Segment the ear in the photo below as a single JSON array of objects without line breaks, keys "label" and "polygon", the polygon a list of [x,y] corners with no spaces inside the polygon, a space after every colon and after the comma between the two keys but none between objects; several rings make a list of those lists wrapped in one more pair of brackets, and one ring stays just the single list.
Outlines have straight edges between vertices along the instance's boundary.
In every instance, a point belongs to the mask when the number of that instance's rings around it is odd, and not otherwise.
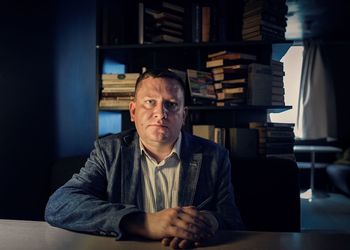
[{"label": "ear", "polygon": [[129,104],[129,111],[130,115],[130,119],[133,123],[135,120],[135,115],[136,103],[133,101],[132,100]]}]

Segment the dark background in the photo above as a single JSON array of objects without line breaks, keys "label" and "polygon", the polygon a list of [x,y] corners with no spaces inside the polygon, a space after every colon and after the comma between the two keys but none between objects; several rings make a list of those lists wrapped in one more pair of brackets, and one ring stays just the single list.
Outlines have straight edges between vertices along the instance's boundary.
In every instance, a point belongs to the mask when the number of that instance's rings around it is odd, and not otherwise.
[{"label": "dark background", "polygon": [[[44,209],[49,193],[50,168],[55,160],[66,156],[89,153],[92,148],[97,132],[96,47],[96,0],[77,1],[57,0],[48,1],[39,0],[35,1],[2,1],[0,12],[0,120],[0,218],[31,219],[43,219]],[[333,24],[334,16],[321,11],[319,15],[311,14],[316,28],[314,34],[310,23],[305,38],[325,37],[328,42],[330,58],[326,61],[331,68],[337,96],[338,145],[344,148],[350,146],[350,130],[349,99],[350,87],[348,63],[350,56],[350,43],[348,39],[348,18],[339,17]],[[332,1],[333,5],[341,6],[331,11],[342,13],[344,8],[340,2]],[[324,33],[316,27],[322,26],[321,21],[336,28],[326,28]],[[313,8],[318,8],[316,4]]]}]

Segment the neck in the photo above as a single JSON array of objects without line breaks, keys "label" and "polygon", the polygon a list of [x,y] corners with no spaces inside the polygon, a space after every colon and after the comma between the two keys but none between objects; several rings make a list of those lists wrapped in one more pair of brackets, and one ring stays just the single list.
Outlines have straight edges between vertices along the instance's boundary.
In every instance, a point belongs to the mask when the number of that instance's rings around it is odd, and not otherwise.
[{"label": "neck", "polygon": [[144,147],[148,154],[154,158],[158,163],[165,159],[165,157],[169,155],[173,148],[173,145],[174,147],[176,141],[175,141],[171,144],[145,144],[143,141],[142,143]]}]

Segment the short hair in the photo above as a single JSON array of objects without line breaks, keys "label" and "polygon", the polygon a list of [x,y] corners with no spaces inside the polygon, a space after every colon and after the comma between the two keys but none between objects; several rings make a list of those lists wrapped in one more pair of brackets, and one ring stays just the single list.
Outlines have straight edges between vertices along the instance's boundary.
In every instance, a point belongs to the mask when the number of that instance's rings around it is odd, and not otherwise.
[{"label": "short hair", "polygon": [[137,92],[140,86],[142,81],[150,77],[155,78],[165,78],[172,79],[176,81],[180,87],[183,93],[185,99],[185,84],[183,80],[179,75],[172,71],[168,69],[151,69],[153,70],[148,70],[141,74],[138,78],[136,82],[135,89],[135,94],[134,98],[136,99]]}]

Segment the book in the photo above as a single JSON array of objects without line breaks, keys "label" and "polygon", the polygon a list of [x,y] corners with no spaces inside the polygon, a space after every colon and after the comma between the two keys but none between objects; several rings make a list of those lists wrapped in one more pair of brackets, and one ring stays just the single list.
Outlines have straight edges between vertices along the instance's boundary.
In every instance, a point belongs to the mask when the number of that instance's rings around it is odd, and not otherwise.
[{"label": "book", "polygon": [[235,64],[237,65],[232,65],[224,66],[220,67],[212,68],[212,73],[215,74],[232,73],[238,73],[248,69],[248,65],[244,64]]},{"label": "book", "polygon": [[147,14],[150,15],[154,20],[158,20],[165,19],[169,21],[179,22],[179,23],[183,22],[183,17],[179,15],[172,14],[164,11],[158,11],[154,9],[149,8],[145,8],[144,10],[146,15]]},{"label": "book", "polygon": [[234,84],[245,83],[247,82],[247,78],[241,78],[237,79],[223,80],[220,82],[223,84]]},{"label": "book", "polygon": [[171,10],[175,12],[173,13],[177,13],[184,14],[185,12],[185,8],[183,6],[176,4],[173,2],[167,2],[163,1],[161,4],[163,8],[167,10]]},{"label": "book", "polygon": [[210,40],[210,26],[211,26],[210,22],[211,14],[210,12],[211,10],[209,6],[203,6],[202,9],[202,37],[201,41],[204,42],[209,42]]},{"label": "book", "polygon": [[138,73],[126,73],[122,74],[102,74],[101,77],[102,80],[135,80],[135,83],[140,74]]},{"label": "book", "polygon": [[213,125],[192,125],[192,131],[193,135],[194,135],[210,140],[214,141],[214,132],[215,126]]},{"label": "book", "polygon": [[133,97],[135,93],[134,91],[130,92],[102,92],[101,95],[103,98],[116,97]]},{"label": "book", "polygon": [[237,58],[239,59],[221,59],[211,60],[206,62],[206,66],[207,68],[211,68],[223,66],[229,66],[231,64],[247,64],[252,62],[254,60],[242,58]]},{"label": "book", "polygon": [[249,65],[248,70],[248,105],[271,105],[271,100],[272,94],[271,90],[272,88],[271,84],[272,80],[271,71],[271,67],[268,65],[258,64],[254,63]]},{"label": "book", "polygon": [[202,41],[202,9],[199,3],[193,3],[192,6],[192,11],[191,20],[192,24],[191,29],[191,36],[192,42],[197,43],[198,43]]},{"label": "book", "polygon": [[284,83],[282,79],[282,81],[280,80],[277,81],[272,79],[272,87],[281,88],[282,88],[284,87]]},{"label": "book", "polygon": [[134,89],[135,87],[135,82],[131,83],[121,83],[117,82],[119,83],[102,82],[102,88],[125,88]]},{"label": "book", "polygon": [[123,88],[117,87],[119,88],[104,88],[102,89],[102,93],[129,93],[134,92],[134,88],[125,87]]},{"label": "book", "polygon": [[184,23],[184,15],[185,11],[182,5],[171,2],[155,2],[149,1],[151,2],[144,2],[139,4],[139,43],[179,43],[184,41],[184,31],[183,27]]},{"label": "book", "polygon": [[149,26],[145,27],[145,33],[148,37],[152,38],[152,36],[159,35],[170,35],[180,37],[184,36],[183,35],[183,31],[178,29],[170,28],[172,27],[160,26]]},{"label": "book", "polygon": [[271,97],[271,101],[274,102],[284,102],[284,95],[274,94],[272,94]]},{"label": "book", "polygon": [[221,92],[217,92],[217,94],[220,93],[229,94],[243,93],[245,92],[245,88],[243,87],[233,87],[229,88],[223,88],[219,91]]},{"label": "book", "polygon": [[247,16],[243,18],[243,24],[250,25],[256,24],[260,24],[262,22],[268,22],[273,24],[277,24],[283,27],[286,27],[287,25],[287,18],[284,16],[273,15],[265,13],[261,12],[263,13],[258,13],[254,15],[250,16]]},{"label": "book", "polygon": [[255,55],[243,53],[239,53],[224,51],[220,51],[222,52],[218,52],[213,55],[213,54],[208,55],[208,59],[209,58],[212,60],[224,59],[231,60],[236,60],[241,59],[253,61],[257,60],[256,55]]},{"label": "book", "polygon": [[220,51],[208,54],[208,56],[207,56],[209,59],[212,58],[222,55],[229,53],[231,51],[225,50],[221,50],[223,51]]},{"label": "book", "polygon": [[294,132],[292,131],[259,131],[259,136],[264,137],[270,137],[287,138],[294,138]]},{"label": "book", "polygon": [[171,35],[163,34],[164,35],[159,35],[152,37],[152,42],[163,42],[180,43],[184,41],[184,39],[182,38],[176,37]]},{"label": "book", "polygon": [[230,93],[220,92],[216,93],[217,97],[217,100],[221,101],[232,100],[234,99],[239,100],[237,99],[242,100],[244,97],[245,99],[245,91],[243,90],[244,91],[240,91],[236,93]]},{"label": "book", "polygon": [[213,77],[214,81],[232,80],[239,79],[244,79],[248,77],[248,73],[247,69],[243,69],[245,70],[238,70],[235,72],[221,73],[217,73],[213,74]]},{"label": "book", "polygon": [[101,99],[99,103],[99,107],[104,108],[112,108],[110,107],[117,108],[128,108],[129,106],[130,100],[119,100],[105,99]]},{"label": "book", "polygon": [[106,79],[108,80],[103,80],[101,81],[102,85],[118,85],[118,84],[120,85],[125,84],[123,85],[135,86],[136,82],[137,81],[132,79],[128,80],[111,79]]},{"label": "book", "polygon": [[188,69],[187,72],[188,81],[190,90],[190,93],[192,97],[199,97],[209,99],[216,99],[215,88],[214,90],[213,79],[212,74],[209,72],[200,71],[196,70]]},{"label": "book", "polygon": [[254,36],[267,33],[282,37],[284,37],[285,31],[275,30],[275,29],[260,25],[258,26],[256,26],[249,28],[242,29],[242,35],[246,37]]},{"label": "book", "polygon": [[231,88],[242,87],[246,87],[246,83],[228,83],[218,82],[214,82],[214,86],[215,90],[220,90],[224,88]]},{"label": "book", "polygon": [[273,94],[279,95],[283,95],[285,94],[285,90],[284,87],[276,87],[272,86],[272,94],[275,95]]},{"label": "book", "polygon": [[250,30],[248,29],[257,30],[260,28],[265,27],[274,30],[284,32],[286,31],[286,26],[284,26],[277,24],[272,23],[267,21],[261,20],[254,23],[255,22],[244,22],[243,25],[242,29],[245,30]]}]

